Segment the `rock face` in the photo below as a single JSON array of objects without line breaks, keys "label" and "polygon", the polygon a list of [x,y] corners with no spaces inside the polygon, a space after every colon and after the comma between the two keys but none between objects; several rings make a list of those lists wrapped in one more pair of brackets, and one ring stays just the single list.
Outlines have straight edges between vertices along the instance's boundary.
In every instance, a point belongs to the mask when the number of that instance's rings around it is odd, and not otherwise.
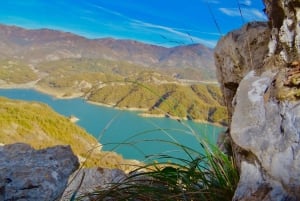
[{"label": "rock face", "polygon": [[56,200],[61,196],[67,184],[69,176],[77,169],[79,165],[77,157],[73,153],[69,146],[57,146],[41,150],[35,150],[26,144],[17,143],[19,144],[4,145],[0,147],[0,201],[18,200],[23,201],[43,201]]},{"label": "rock face", "polygon": [[[114,169],[94,168],[91,168],[87,169],[80,169],[74,173],[73,174],[70,178],[70,181],[67,188],[66,188],[61,200],[62,201],[64,200],[69,201],[72,196],[73,196],[74,192],[76,192],[76,197],[81,196],[83,196],[96,190],[100,187],[105,187],[110,184],[120,182],[126,178],[126,174],[122,171],[118,169]],[[86,201],[90,199],[86,197]]]},{"label": "rock face", "polygon": [[215,49],[215,61],[217,69],[217,77],[221,85],[221,89],[224,96],[226,106],[227,105],[229,113],[232,114],[232,107],[231,103],[236,91],[239,84],[242,79],[249,71],[254,70],[261,70],[263,67],[263,60],[268,51],[268,42],[270,33],[270,29],[268,28],[267,23],[261,22],[255,22],[246,25],[242,29],[234,31],[230,33],[221,39]]},{"label": "rock face", "polygon": [[260,76],[256,76],[252,70],[241,82],[236,93],[235,111],[232,118],[231,129],[231,136],[234,142],[249,154],[242,160],[241,169],[241,178],[239,187],[235,197],[236,200],[300,200],[300,154],[299,150],[300,116],[300,105],[298,101],[279,101],[273,98],[267,99],[268,88],[275,78],[275,74],[270,72],[265,72]]},{"label": "rock face", "polygon": [[300,17],[300,4],[299,0],[280,0],[276,1],[270,0],[264,0],[266,7],[266,12],[269,18],[269,23],[271,28],[271,32],[269,46],[269,56],[273,56],[279,54],[283,58],[285,62],[290,62],[296,59],[300,59],[300,23],[299,25]]},{"label": "rock face", "polygon": [[216,48],[215,57],[218,79],[220,83],[229,112],[232,116],[228,134],[232,142],[233,153],[236,157],[241,176],[240,181],[233,200],[246,201],[300,200],[300,39],[300,0],[281,0],[275,1],[265,0],[266,12],[269,18],[268,26],[263,23],[252,23],[245,26],[240,30],[234,31],[220,40]]}]

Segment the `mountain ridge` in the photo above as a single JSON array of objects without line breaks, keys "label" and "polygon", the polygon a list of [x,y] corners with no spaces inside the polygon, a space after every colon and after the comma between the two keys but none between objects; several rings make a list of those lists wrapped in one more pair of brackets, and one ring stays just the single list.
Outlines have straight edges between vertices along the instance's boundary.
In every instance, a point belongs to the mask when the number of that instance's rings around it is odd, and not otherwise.
[{"label": "mountain ridge", "polygon": [[[31,64],[38,63],[42,61],[57,60],[65,58],[100,58],[114,60],[122,60],[141,65],[157,69],[168,74],[171,72],[179,78],[186,79],[193,79],[204,80],[210,80],[215,79],[215,69],[213,59],[213,50],[201,44],[194,44],[174,47],[170,48],[154,45],[147,44],[132,40],[116,39],[110,38],[94,39],[90,39],[71,33],[48,29],[26,29],[19,27],[0,24],[0,59],[12,58],[25,60]],[[192,69],[196,72],[196,76],[187,76],[180,72],[188,69]]]}]

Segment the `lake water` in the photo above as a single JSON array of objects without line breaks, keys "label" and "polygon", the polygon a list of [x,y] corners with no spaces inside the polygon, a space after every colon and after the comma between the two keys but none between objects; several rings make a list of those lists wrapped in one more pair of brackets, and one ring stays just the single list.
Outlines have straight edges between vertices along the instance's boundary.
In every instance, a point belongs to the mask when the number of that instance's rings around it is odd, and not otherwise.
[{"label": "lake water", "polygon": [[[130,159],[145,160],[145,156],[152,156],[158,154],[169,154],[177,157],[187,157],[178,146],[171,145],[173,142],[182,144],[197,150],[201,150],[201,145],[199,139],[208,139],[214,143],[218,134],[223,128],[207,124],[202,124],[189,121],[179,121],[166,118],[147,118],[139,116],[138,112],[128,111],[90,104],[83,99],[79,98],[71,99],[57,99],[52,97],[30,89],[0,89],[0,96],[16,99],[31,101],[39,101],[47,104],[60,114],[67,116],[73,115],[81,119],[76,123],[98,139],[103,146],[103,150],[115,151],[120,154],[125,158]],[[150,157],[150,160],[154,159]]]}]

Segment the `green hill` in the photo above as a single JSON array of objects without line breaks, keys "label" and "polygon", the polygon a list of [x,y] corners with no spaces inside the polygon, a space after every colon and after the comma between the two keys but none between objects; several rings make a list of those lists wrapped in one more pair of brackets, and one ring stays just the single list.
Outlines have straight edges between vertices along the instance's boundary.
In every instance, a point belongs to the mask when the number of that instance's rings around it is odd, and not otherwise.
[{"label": "green hill", "polygon": [[36,149],[40,149],[51,146],[58,145],[70,145],[75,154],[79,157],[79,159],[85,166],[92,167],[110,167],[126,170],[128,166],[120,164],[128,164],[132,161],[126,161],[119,155],[113,152],[101,152],[101,146],[95,138],[90,135],[83,129],[70,121],[70,119],[56,113],[49,107],[47,105],[36,102],[29,102],[12,100],[0,97],[0,144],[7,144],[19,142],[27,143]]},{"label": "green hill", "polygon": [[[114,61],[103,59],[73,59],[75,58],[41,62],[33,67],[25,64],[21,65],[22,61],[8,60],[2,60],[2,66],[9,66],[0,70],[0,78],[7,84],[19,84],[37,80],[35,87],[47,93],[62,97],[81,96],[90,101],[126,109],[132,108],[143,109],[146,115],[152,115],[169,116],[214,123],[226,125],[227,121],[227,113],[222,101],[220,89],[217,84],[209,84],[186,80],[179,80],[171,76],[164,75],[141,65],[134,64],[124,61]],[[16,76],[8,79],[6,75]]]},{"label": "green hill", "polygon": [[108,84],[100,88],[91,91],[87,98],[89,101],[104,103],[115,107],[145,109],[145,114],[160,115],[183,118],[194,120],[207,121],[225,125],[227,122],[227,113],[226,109],[222,104],[221,97],[221,93],[217,85],[210,84],[192,85],[182,85],[174,83],[157,84],[145,83],[129,83],[125,84],[121,83]]}]

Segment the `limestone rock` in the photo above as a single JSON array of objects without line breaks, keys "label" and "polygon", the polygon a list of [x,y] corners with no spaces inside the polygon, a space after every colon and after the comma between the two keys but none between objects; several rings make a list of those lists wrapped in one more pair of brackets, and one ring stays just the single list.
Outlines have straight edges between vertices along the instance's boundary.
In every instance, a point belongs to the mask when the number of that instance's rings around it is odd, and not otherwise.
[{"label": "limestone rock", "polygon": [[11,200],[26,201],[49,201],[58,199],[62,194],[67,184],[69,175],[77,169],[79,165],[77,157],[73,153],[69,146],[57,146],[40,150],[35,150],[27,144],[18,143],[16,144],[5,145],[0,147],[0,200],[7,201]]},{"label": "limestone rock", "polygon": [[[62,201],[69,201],[75,191],[76,193],[76,197],[81,196],[94,191],[98,188],[108,187],[107,186],[113,183],[121,182],[123,180],[127,177],[125,173],[122,171],[118,169],[96,168],[89,168],[91,169],[85,168],[87,169],[81,169],[75,172],[70,178],[70,180],[67,188],[66,188],[61,200]],[[85,200],[89,200],[89,198],[85,196]]]},{"label": "limestone rock", "polygon": [[269,23],[272,30],[269,45],[269,56],[273,56],[277,54],[281,55],[281,56],[288,64],[294,60],[299,60],[300,56],[300,22],[299,24],[300,18],[300,4],[299,0],[280,0],[276,1],[270,0],[264,0],[266,8],[266,13],[269,18]]},{"label": "limestone rock", "polygon": [[254,22],[247,24],[239,30],[236,30],[223,37],[218,43],[215,49],[215,63],[217,70],[217,76],[218,80],[221,85],[221,89],[223,93],[224,98],[230,114],[232,114],[232,108],[231,103],[234,96],[237,88],[240,82],[245,75],[252,70],[256,70],[257,72],[262,71],[263,65],[263,61],[265,56],[268,52],[268,45],[270,30],[267,25],[267,23],[261,22]]},{"label": "limestone rock", "polygon": [[231,122],[227,133],[232,143],[232,150],[241,173],[239,184],[233,200],[238,201],[276,201],[286,200],[293,201],[300,200],[300,80],[300,0],[264,0],[266,13],[269,19],[268,25],[261,23],[251,23],[236,31],[230,33],[218,42],[216,49],[215,58],[218,78],[230,116]]},{"label": "limestone rock", "polygon": [[[237,91],[235,102],[235,111],[232,118],[231,129],[231,136],[235,143],[246,151],[252,154],[253,160],[246,158],[242,160],[241,171],[241,180],[235,196],[235,200],[300,200],[300,101],[286,101],[282,102],[277,100],[272,97],[268,99],[264,98],[268,89],[271,88],[271,84],[276,74],[268,72],[263,73],[261,76],[257,76],[251,71],[241,82]],[[263,197],[257,197],[263,191]],[[248,175],[246,179],[244,175]],[[252,197],[254,194],[256,199]]]},{"label": "limestone rock", "polygon": [[263,201],[266,196],[270,190],[270,188],[264,181],[263,175],[259,168],[257,164],[249,163],[246,161],[242,161],[241,163],[241,167],[242,171],[240,177],[239,186],[236,190],[235,195],[233,200],[253,201],[256,200]]}]

